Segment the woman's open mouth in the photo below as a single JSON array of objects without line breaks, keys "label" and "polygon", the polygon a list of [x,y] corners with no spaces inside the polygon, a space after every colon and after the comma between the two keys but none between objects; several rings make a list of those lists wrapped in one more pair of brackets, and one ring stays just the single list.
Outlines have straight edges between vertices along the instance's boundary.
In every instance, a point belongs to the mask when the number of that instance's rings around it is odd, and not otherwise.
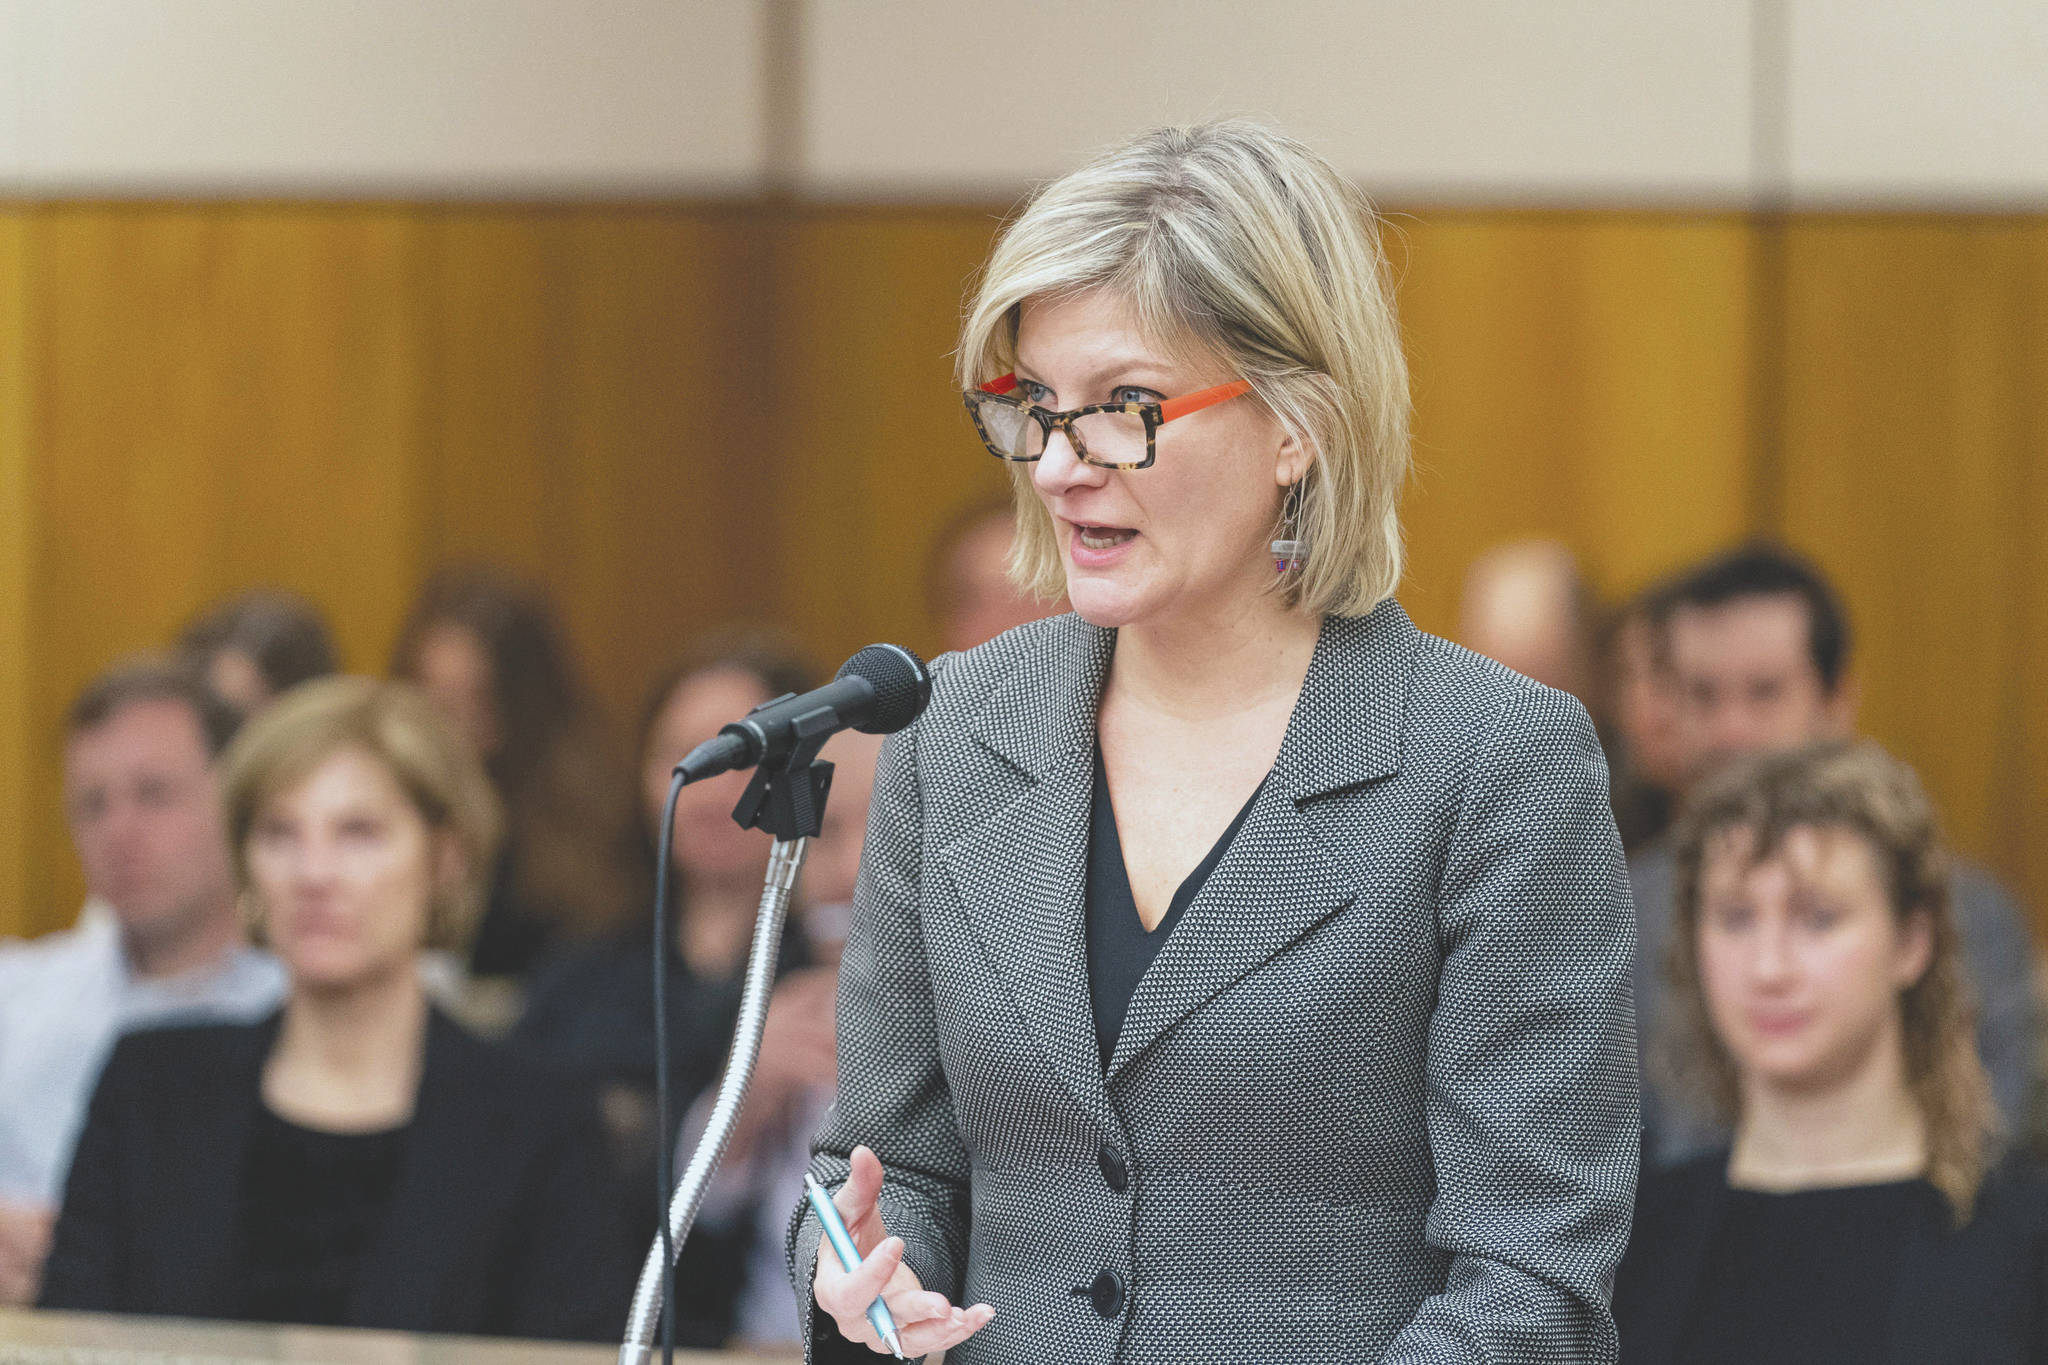
[{"label": "woman's open mouth", "polygon": [[1099,551],[1112,549],[1135,538],[1137,531],[1128,528],[1093,526],[1075,524],[1075,533],[1079,544],[1086,549]]}]

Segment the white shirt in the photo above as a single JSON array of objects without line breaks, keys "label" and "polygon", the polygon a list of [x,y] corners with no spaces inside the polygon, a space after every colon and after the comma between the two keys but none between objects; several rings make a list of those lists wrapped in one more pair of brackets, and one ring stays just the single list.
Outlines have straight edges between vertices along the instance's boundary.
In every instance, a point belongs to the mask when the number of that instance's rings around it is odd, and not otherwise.
[{"label": "white shirt", "polygon": [[118,1037],[131,1030],[177,1023],[249,1022],[276,1010],[285,992],[285,972],[271,955],[240,945],[217,962],[169,977],[136,978],[122,949],[118,924],[109,906],[89,900],[75,928],[29,940],[0,940],[0,1200],[55,1208],[60,1201],[73,1150],[98,1076]]}]

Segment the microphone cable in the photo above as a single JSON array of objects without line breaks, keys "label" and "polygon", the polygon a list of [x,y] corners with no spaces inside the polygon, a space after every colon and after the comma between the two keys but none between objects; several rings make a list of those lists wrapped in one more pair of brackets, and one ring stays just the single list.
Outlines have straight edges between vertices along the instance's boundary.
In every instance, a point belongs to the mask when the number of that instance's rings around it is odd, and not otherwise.
[{"label": "microphone cable", "polygon": [[657,1212],[664,1263],[660,1319],[663,1365],[672,1365],[675,1346],[675,1272],[677,1251],[669,1216],[673,1177],[674,1140],[669,1133],[670,1075],[667,1009],[668,977],[667,969],[669,890],[675,812],[681,792],[689,778],[679,765],[668,792],[658,833],[653,926],[653,984],[655,1036],[657,1159],[656,1164]]}]

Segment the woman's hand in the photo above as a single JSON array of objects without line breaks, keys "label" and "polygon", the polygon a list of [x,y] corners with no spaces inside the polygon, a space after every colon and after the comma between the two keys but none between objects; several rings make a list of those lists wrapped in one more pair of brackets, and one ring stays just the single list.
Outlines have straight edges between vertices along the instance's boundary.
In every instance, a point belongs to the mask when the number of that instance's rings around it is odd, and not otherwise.
[{"label": "woman's hand", "polygon": [[828,1242],[820,1241],[813,1292],[818,1305],[834,1319],[842,1336],[885,1355],[889,1351],[866,1318],[867,1309],[879,1292],[883,1296],[896,1325],[906,1356],[914,1358],[950,1348],[974,1334],[994,1316],[992,1308],[984,1304],[965,1309],[951,1305],[943,1295],[924,1290],[916,1275],[903,1262],[904,1242],[887,1234],[877,1204],[883,1181],[882,1166],[872,1150],[860,1145],[851,1154],[849,1179],[834,1196],[834,1202],[864,1260],[851,1272],[842,1269]]}]

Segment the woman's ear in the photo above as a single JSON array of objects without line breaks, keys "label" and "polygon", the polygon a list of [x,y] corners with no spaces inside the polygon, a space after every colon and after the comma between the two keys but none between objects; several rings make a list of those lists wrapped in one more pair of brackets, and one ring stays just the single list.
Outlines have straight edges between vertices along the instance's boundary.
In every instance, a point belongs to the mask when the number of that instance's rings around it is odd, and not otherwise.
[{"label": "woman's ear", "polygon": [[1283,427],[1281,441],[1276,454],[1275,468],[1276,482],[1282,489],[1298,486],[1307,475],[1314,461],[1314,452],[1307,444]]},{"label": "woman's ear", "polygon": [[1917,909],[1908,913],[1901,921],[1894,953],[1893,979],[1899,991],[1909,990],[1921,980],[1931,963],[1934,938],[1933,914],[1925,909]]}]

